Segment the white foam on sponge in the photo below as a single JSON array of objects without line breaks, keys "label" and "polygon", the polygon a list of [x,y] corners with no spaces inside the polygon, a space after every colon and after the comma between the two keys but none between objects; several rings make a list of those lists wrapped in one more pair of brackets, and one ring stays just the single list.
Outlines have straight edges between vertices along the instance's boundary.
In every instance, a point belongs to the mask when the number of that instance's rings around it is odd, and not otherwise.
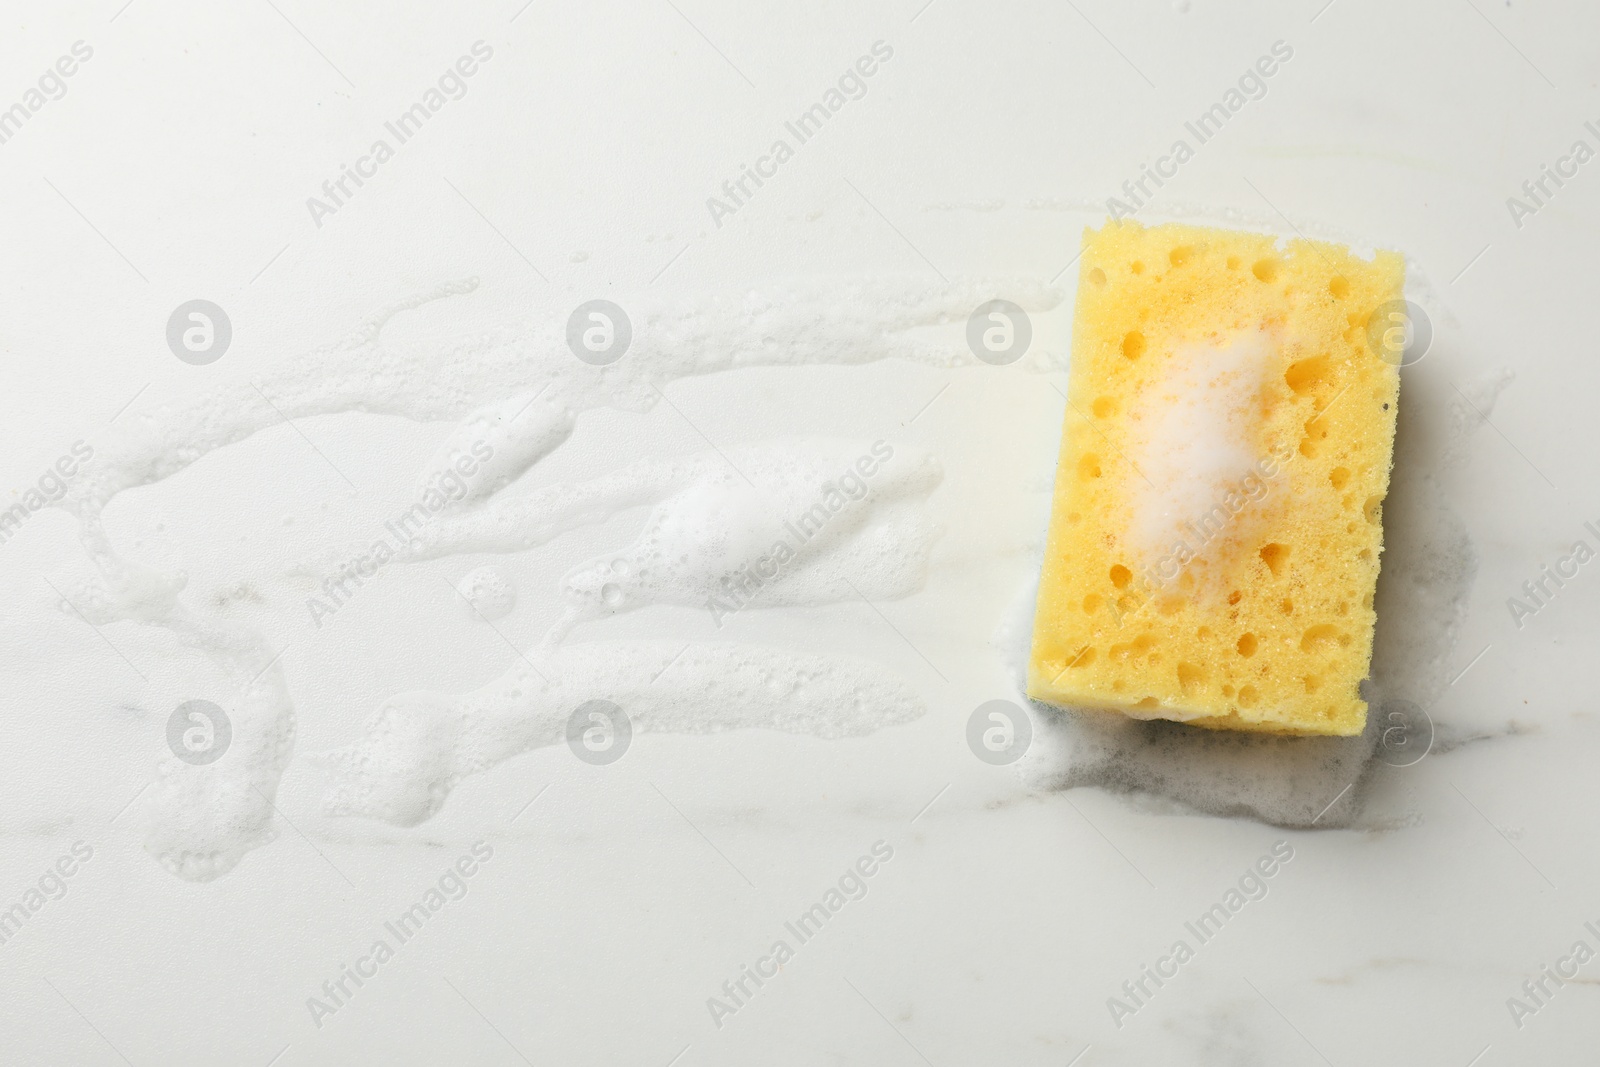
[{"label": "white foam on sponge", "polygon": [[1193,545],[1196,539],[1185,529],[1210,513],[1227,492],[1240,485],[1259,461],[1260,396],[1270,368],[1276,365],[1278,345],[1267,331],[1253,328],[1212,344],[1192,343],[1179,346],[1171,353],[1152,353],[1161,360],[1162,377],[1129,414],[1132,444],[1128,457],[1135,469],[1124,478],[1134,497],[1130,539],[1148,564],[1172,549],[1179,541]]}]

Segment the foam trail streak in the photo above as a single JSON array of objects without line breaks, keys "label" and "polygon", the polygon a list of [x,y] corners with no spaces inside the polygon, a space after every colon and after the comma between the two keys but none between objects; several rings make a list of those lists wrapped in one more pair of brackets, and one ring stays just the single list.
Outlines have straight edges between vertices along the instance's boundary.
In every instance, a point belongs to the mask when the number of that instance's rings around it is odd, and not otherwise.
[{"label": "foam trail streak", "polygon": [[[898,281],[816,287],[792,286],[641,309],[627,357],[602,369],[579,363],[566,348],[564,319],[481,331],[449,341],[385,345],[382,330],[395,315],[424,303],[475,289],[476,281],[452,283],[390,306],[364,322],[342,340],[287,362],[253,380],[130,414],[110,429],[91,460],[55,505],[72,513],[99,580],[78,584],[66,598],[96,624],[124,620],[171,630],[227,672],[240,688],[232,707],[234,742],[223,758],[203,768],[169,767],[147,810],[153,819],[146,844],[162,863],[187,879],[214,879],[272,836],[272,799],[292,753],[295,730],[294,704],[275,654],[260,635],[243,627],[205,622],[179,602],[185,577],[158,573],[120,557],[102,525],[101,514],[117,493],[170,478],[207,455],[288,420],[350,411],[396,415],[424,423],[477,416],[498,433],[508,462],[496,468],[482,495],[492,495],[565,441],[577,413],[605,406],[644,412],[660,401],[663,386],[675,380],[746,367],[826,363],[854,365],[894,358],[947,367],[973,361],[958,328],[973,307],[1003,291],[1030,311],[1053,307],[1061,294],[1032,282],[959,282],[931,289]],[[596,486],[553,519],[535,506],[506,515],[495,546],[532,543],[610,513],[623,502],[656,500],[677,474],[645,468]],[[512,398],[538,398],[522,421],[500,410]]]},{"label": "foam trail streak", "polygon": [[363,737],[350,746],[309,757],[329,773],[323,809],[334,816],[366,816],[406,827],[436,815],[457,783],[524,752],[564,742],[571,713],[589,699],[607,699],[623,709],[635,734],[653,732],[700,734],[759,727],[826,738],[857,736],[918,717],[924,710],[921,699],[882,667],[846,658],[810,656],[756,647],[635,641],[583,643],[540,654],[532,665],[521,661],[485,687],[463,694],[404,693],[388,699],[369,720]]}]

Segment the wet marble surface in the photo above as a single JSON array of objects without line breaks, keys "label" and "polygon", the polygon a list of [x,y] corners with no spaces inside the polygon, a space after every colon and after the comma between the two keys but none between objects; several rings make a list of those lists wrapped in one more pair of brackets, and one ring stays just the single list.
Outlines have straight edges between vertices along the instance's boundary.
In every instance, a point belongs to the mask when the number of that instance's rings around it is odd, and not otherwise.
[{"label": "wet marble surface", "polygon": [[[0,395],[0,487],[22,514],[0,545],[0,643],[8,715],[0,766],[0,1059],[31,1064],[643,1063],[648,1064],[1493,1064],[1584,1062],[1595,1039],[1600,903],[1591,654],[1600,595],[1590,314],[1595,13],[1579,6],[1400,8],[1377,3],[977,5],[495,5],[218,8],[142,1],[9,11],[0,54],[26,118],[0,145],[4,384]],[[1403,249],[1435,339],[1403,376],[1401,437],[1374,673],[1384,714],[1364,743],[1197,748],[1181,729],[1033,719],[1020,763],[986,763],[968,743],[974,711],[1018,696],[1016,626],[1036,570],[1062,418],[1077,234],[1116,207],[1148,220],[1194,219]],[[539,531],[526,546],[468,541],[448,554],[378,565],[333,597],[325,563],[409,509],[470,411],[535,361],[573,398],[637,378],[501,444],[526,472],[502,492],[544,500],[660,459],[739,456],[775,441],[887,442],[939,464],[887,526],[850,525],[814,595],[726,615],[668,598],[578,622],[566,643],[617,642],[618,668],[581,696],[625,689],[640,726],[616,759],[617,722],[494,716],[537,688],[567,576],[691,513],[706,521],[673,543],[723,545],[749,500],[673,474],[627,505]],[[67,511],[39,505],[87,445],[102,461],[144,433],[170,475],[115,497],[100,516],[130,599],[167,624],[98,617],[80,593],[99,573]],[[641,354],[727,362],[679,376],[567,357],[571,316],[597,299],[623,310]],[[375,735],[403,753],[399,800],[338,811],[339,753]],[[980,293],[1029,306],[1029,350],[1003,366],[970,357],[965,308]],[[318,404],[376,311],[469,277],[477,286],[395,314],[360,374],[373,404]],[[215,361],[216,337],[169,342],[168,320],[196,298],[222,309],[232,338]],[[293,702],[292,736],[256,733],[247,706],[266,678]],[[249,836],[226,865],[163,863],[176,849]],[[304,406],[268,420],[250,390],[292,381]],[[189,700],[233,710],[218,767],[180,757],[217,744],[218,724]],[[221,448],[195,436],[258,414],[261,428]],[[774,650],[766,666],[700,655],[710,645]],[[886,559],[913,566],[866,597],[839,585],[882,577]],[[1202,140],[1186,125],[1220,102],[1230,118]],[[387,127],[419,102],[431,116],[403,139]],[[651,510],[681,491],[697,508]],[[790,130],[817,103],[827,123]]]}]

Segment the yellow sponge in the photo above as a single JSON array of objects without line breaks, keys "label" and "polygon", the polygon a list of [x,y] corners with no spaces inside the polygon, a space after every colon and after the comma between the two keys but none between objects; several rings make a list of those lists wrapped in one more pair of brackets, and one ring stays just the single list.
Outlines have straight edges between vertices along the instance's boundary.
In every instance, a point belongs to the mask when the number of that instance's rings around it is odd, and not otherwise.
[{"label": "yellow sponge", "polygon": [[1037,700],[1220,728],[1303,734],[1358,735],[1367,714],[1358,686],[1368,673],[1374,624],[1373,597],[1382,543],[1381,505],[1388,486],[1399,383],[1398,358],[1386,359],[1369,345],[1367,325],[1375,310],[1402,297],[1404,265],[1394,252],[1363,259],[1341,245],[1211,229],[1121,221],[1084,234],[1065,426],[1036,613],[1027,691]]}]

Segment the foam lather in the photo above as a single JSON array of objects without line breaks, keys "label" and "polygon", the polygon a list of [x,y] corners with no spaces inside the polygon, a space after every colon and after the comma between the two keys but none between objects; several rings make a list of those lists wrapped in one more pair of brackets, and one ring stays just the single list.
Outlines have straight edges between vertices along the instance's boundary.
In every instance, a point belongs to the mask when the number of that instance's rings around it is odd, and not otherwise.
[{"label": "foam lather", "polygon": [[1355,735],[1364,729],[1367,707],[1358,689],[1368,673],[1375,619],[1373,601],[1382,544],[1381,508],[1389,483],[1399,384],[1398,362],[1369,340],[1368,324],[1403,293],[1404,263],[1394,252],[1363,258],[1339,244],[1176,225],[1151,228],[1123,220],[1084,234],[1067,407],[1028,673],[1028,695],[1056,705],[1095,708],[1216,728],[1298,734]]}]

